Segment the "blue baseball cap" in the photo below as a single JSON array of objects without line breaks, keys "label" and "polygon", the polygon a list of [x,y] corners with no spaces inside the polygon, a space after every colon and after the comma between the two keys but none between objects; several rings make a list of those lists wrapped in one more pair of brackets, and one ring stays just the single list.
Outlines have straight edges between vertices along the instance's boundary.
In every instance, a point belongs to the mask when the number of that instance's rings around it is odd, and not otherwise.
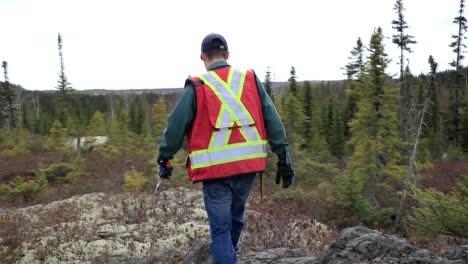
[{"label": "blue baseball cap", "polygon": [[227,51],[228,47],[227,43],[225,39],[222,35],[215,33],[211,33],[206,36],[203,40],[201,46],[201,50],[202,52],[206,52],[212,50],[223,50]]}]

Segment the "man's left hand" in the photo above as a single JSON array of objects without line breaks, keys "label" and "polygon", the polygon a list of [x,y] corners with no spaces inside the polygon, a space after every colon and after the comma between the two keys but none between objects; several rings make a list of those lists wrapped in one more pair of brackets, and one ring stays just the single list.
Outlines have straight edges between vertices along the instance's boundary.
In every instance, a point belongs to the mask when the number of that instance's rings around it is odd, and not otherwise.
[{"label": "man's left hand", "polygon": [[281,178],[283,181],[282,188],[287,188],[294,182],[295,178],[295,173],[291,165],[286,164],[286,163],[287,162],[279,160],[277,164],[278,169],[277,171],[276,180],[276,184],[280,184]]}]

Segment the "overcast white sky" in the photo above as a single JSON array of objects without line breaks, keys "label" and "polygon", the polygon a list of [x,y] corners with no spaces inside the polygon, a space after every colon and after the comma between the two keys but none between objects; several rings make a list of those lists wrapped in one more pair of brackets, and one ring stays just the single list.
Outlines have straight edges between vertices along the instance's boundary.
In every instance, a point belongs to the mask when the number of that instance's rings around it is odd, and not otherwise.
[{"label": "overcast white sky", "polygon": [[[57,33],[62,32],[66,74],[75,89],[89,89],[166,88],[182,87],[186,76],[202,73],[204,69],[199,57],[201,41],[206,34],[213,32],[221,33],[227,39],[231,55],[230,63],[236,67],[253,68],[263,81],[267,66],[271,66],[275,81],[285,81],[289,76],[290,66],[295,65],[299,80],[334,80],[344,78],[341,67],[347,63],[350,52],[359,36],[367,44],[374,27],[381,26],[386,37],[386,49],[393,59],[388,72],[395,75],[398,71],[398,50],[390,39],[394,31],[391,27],[391,21],[397,17],[393,9],[395,0],[308,0],[246,0],[226,1],[204,0],[172,0],[168,1],[140,0],[0,0],[0,60],[8,61],[10,81],[31,90],[40,89],[52,89],[56,86],[58,69]],[[407,10],[405,14],[410,28],[408,32],[416,37],[418,44],[413,46],[414,52],[409,55],[411,70],[416,74],[428,71],[427,57],[432,54],[440,66],[440,70],[449,68],[448,63],[455,58],[449,47],[450,37],[457,29],[452,20],[457,15],[459,0],[403,0]]]}]

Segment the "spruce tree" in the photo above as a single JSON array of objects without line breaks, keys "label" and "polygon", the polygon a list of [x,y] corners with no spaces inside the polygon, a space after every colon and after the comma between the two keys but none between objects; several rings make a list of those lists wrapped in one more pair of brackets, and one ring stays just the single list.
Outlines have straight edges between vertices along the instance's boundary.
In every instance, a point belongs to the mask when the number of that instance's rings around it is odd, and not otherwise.
[{"label": "spruce tree", "polygon": [[410,70],[409,66],[408,64],[405,68],[403,75],[404,76],[402,80],[399,84],[400,86],[400,90],[399,117],[400,121],[399,130],[400,139],[405,142],[409,140],[412,128],[415,124],[411,124],[411,116],[412,109],[411,104],[415,102],[413,102],[413,92],[411,92],[413,86],[414,78]]},{"label": "spruce tree", "polygon": [[459,7],[459,11],[458,16],[455,17],[453,23],[458,26],[458,32],[456,35],[452,35],[453,42],[451,42],[449,46],[453,49],[454,54],[455,52],[456,58],[449,64],[457,70],[460,70],[462,67],[461,62],[464,58],[463,52],[463,48],[466,48],[466,45],[462,43],[466,38],[465,34],[468,28],[467,24],[467,20],[464,15],[465,0],[460,0]]},{"label": "spruce tree", "polygon": [[302,146],[306,142],[304,137],[305,133],[305,126],[306,116],[305,116],[301,100],[300,100],[292,93],[287,93],[284,99],[284,102],[282,108],[283,113],[282,117],[283,123],[288,133],[288,141],[294,148],[298,148]]},{"label": "spruce tree", "polygon": [[413,52],[409,46],[416,43],[413,36],[406,34],[405,31],[408,27],[407,23],[404,16],[403,12],[405,9],[403,4],[403,0],[396,0],[394,8],[397,14],[397,19],[392,21],[392,28],[396,29],[397,33],[392,36],[393,43],[397,45],[400,50],[400,106],[399,110],[400,122],[400,138],[405,141],[407,140],[408,136],[408,128],[410,105],[411,104],[410,97],[410,88],[407,82],[404,82],[405,70],[404,62],[405,60],[405,52]]},{"label": "spruce tree", "polygon": [[403,4],[403,0],[396,0],[396,2],[394,5],[394,10],[396,11],[398,18],[392,21],[392,28],[397,30],[397,34],[393,35],[392,38],[393,43],[397,45],[400,50],[400,81],[402,81],[404,77],[404,52],[406,51],[411,53],[412,51],[409,45],[418,43],[414,40],[414,36],[409,35],[404,32],[408,27],[407,23],[404,16],[403,12],[405,9]]},{"label": "spruce tree", "polygon": [[356,42],[356,45],[350,53],[351,53],[351,55],[348,59],[350,60],[348,64],[344,66],[345,72],[346,77],[347,75],[348,80],[352,80],[357,79],[364,68],[365,64],[364,57],[364,47],[361,38],[359,37]]},{"label": "spruce tree", "polygon": [[347,96],[346,111],[344,119],[345,127],[344,134],[345,138],[349,138],[349,128],[348,123],[354,116],[357,111],[357,93],[355,92],[356,82],[360,82],[365,65],[366,64],[364,56],[364,46],[360,37],[356,40],[356,45],[351,52],[351,56],[349,58],[349,63],[345,67],[345,73],[348,79],[346,92]]},{"label": "spruce tree", "polygon": [[296,71],[294,66],[292,66],[290,72],[290,76],[288,80],[289,88],[289,89],[295,97],[296,95],[297,97],[297,92]]},{"label": "spruce tree", "polygon": [[154,125],[153,134],[156,138],[157,142],[159,142],[163,134],[163,132],[167,125],[168,113],[167,109],[167,105],[163,98],[161,96],[153,106],[152,110],[153,114],[153,123]]},{"label": "spruce tree", "polygon": [[118,104],[116,108],[115,118],[111,123],[110,127],[110,131],[111,141],[115,144],[125,144],[127,139],[128,132],[130,127],[129,115],[127,111],[126,110],[125,102],[122,101],[124,100],[118,100]]},{"label": "spruce tree", "polygon": [[23,128],[29,131],[32,131],[32,129],[29,118],[30,118],[28,114],[28,110],[26,106],[26,104],[22,104],[21,108],[22,108],[21,112],[22,118],[22,128]]},{"label": "spruce tree", "polygon": [[59,90],[61,97],[65,98],[66,93],[74,89],[69,85],[71,85],[65,73],[65,68],[64,64],[63,51],[62,37],[60,33],[59,32],[57,40],[59,55],[60,66],[59,77],[57,88]]},{"label": "spruce tree", "polygon": [[1,90],[0,98],[0,100],[2,96],[4,98],[1,100],[5,100],[6,104],[5,104],[7,111],[9,115],[9,127],[14,128],[16,127],[15,117],[14,110],[13,102],[13,98],[15,95],[15,93],[10,84],[8,76],[8,64],[5,60],[4,62],[3,60],[2,65],[4,77],[4,81],[3,86]]},{"label": "spruce tree", "polygon": [[102,112],[98,111],[96,111],[92,117],[89,123],[88,130],[90,135],[97,136],[102,136],[106,135],[106,127],[105,116]]},{"label": "spruce tree", "polygon": [[311,85],[309,81],[304,81],[304,111],[306,119],[305,137],[307,138],[311,138],[312,134],[312,126],[314,126],[313,122],[313,104],[312,89]]},{"label": "spruce tree", "polygon": [[137,102],[137,114],[136,125],[137,131],[136,129],[137,134],[142,135],[144,134],[145,124],[146,120],[147,122],[146,115],[146,108],[143,102],[143,100],[141,97]]},{"label": "spruce tree", "polygon": [[332,135],[330,139],[331,144],[330,145],[332,149],[331,150],[332,154],[337,157],[342,157],[344,154],[344,148],[346,140],[345,139],[345,125],[343,119],[343,115],[340,110],[339,106],[338,106],[335,101],[335,108],[333,120],[332,125]]},{"label": "spruce tree", "polygon": [[435,61],[432,55],[430,55],[428,61],[430,68],[430,73],[429,94],[428,101],[429,99],[428,112],[429,116],[428,127],[426,136],[429,142],[429,149],[433,158],[441,157],[440,156],[442,142],[441,137],[440,116],[439,112],[440,106],[437,84],[436,74],[438,65]]},{"label": "spruce tree", "polygon": [[[449,64],[452,66],[459,72],[462,68],[462,60],[464,59],[463,50],[467,46],[463,43],[466,38],[465,34],[466,34],[468,28],[466,16],[465,18],[464,14],[465,0],[460,0],[459,7],[459,11],[458,16],[455,17],[453,23],[458,26],[458,30],[456,35],[452,35],[453,42],[451,42],[449,46],[453,49],[454,54],[455,52],[456,58]],[[450,97],[450,117],[449,136],[449,140],[456,148],[459,144],[460,129],[461,119],[461,115],[460,111],[462,107],[462,100],[461,96],[462,92],[459,86],[461,74],[456,74],[456,83],[451,92]]]},{"label": "spruce tree", "polygon": [[324,121],[324,126],[325,138],[330,150],[332,153],[334,152],[333,147],[332,141],[333,133],[333,125],[335,113],[335,110],[334,103],[331,97],[330,98],[329,96],[328,101],[326,108],[327,109],[326,114]]},{"label": "spruce tree", "polygon": [[272,100],[273,102],[274,100],[272,89],[271,72],[270,68],[268,65],[265,77],[264,86],[266,92],[270,97]]},{"label": "spruce tree", "polygon": [[69,106],[68,97],[69,92],[73,90],[69,81],[65,73],[65,68],[64,64],[63,51],[62,37],[59,32],[57,40],[58,46],[59,60],[60,66],[58,84],[56,88],[59,92],[59,112],[60,120],[63,124],[67,118],[66,116],[69,110]]},{"label": "spruce tree", "polygon": [[462,152],[467,156],[468,156],[468,94],[465,98],[464,103],[463,113],[461,121],[460,145]]},{"label": "spruce tree", "polygon": [[344,124],[341,112],[336,98],[330,96],[326,108],[326,113],[323,114],[324,118],[323,122],[324,126],[323,132],[324,132],[326,142],[329,148],[330,153],[332,153],[336,157],[341,157],[344,153],[345,138],[344,135]]},{"label": "spruce tree", "polygon": [[389,61],[388,57],[384,49],[383,36],[381,28],[377,28],[372,35],[370,42],[369,49],[370,53],[368,57],[369,62],[364,72],[362,80],[358,88],[358,111],[350,124],[351,137],[349,143],[353,150],[349,163],[347,174],[362,177],[365,184],[365,191],[367,195],[376,206],[381,207],[382,201],[391,202],[383,196],[383,192],[381,192],[381,186],[391,187],[389,183],[393,181],[400,183],[401,167],[397,165],[400,162],[397,114],[396,115],[397,103],[397,95],[395,89],[391,89],[391,85],[387,82],[391,77],[385,72]]},{"label": "spruce tree", "polygon": [[133,132],[139,135],[142,135],[144,131],[146,119],[146,115],[145,106],[143,105],[142,98],[138,97],[137,97],[132,100],[130,104],[129,119],[129,129]]},{"label": "spruce tree", "polygon": [[45,150],[54,150],[59,152],[60,156],[60,160],[62,161],[64,160],[66,156],[70,154],[72,150],[71,148],[67,143],[66,132],[59,120],[55,120],[52,125],[52,126],[49,131],[49,135],[44,146]]}]

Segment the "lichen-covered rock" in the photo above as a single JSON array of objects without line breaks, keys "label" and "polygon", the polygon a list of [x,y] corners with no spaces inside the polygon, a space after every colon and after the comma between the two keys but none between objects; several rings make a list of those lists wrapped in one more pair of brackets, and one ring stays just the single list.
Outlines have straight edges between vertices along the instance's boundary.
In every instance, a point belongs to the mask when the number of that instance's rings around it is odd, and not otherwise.
[{"label": "lichen-covered rock", "polygon": [[[179,187],[163,192],[157,197],[150,195],[92,193],[73,197],[65,200],[19,209],[6,209],[0,212],[0,263],[116,263],[172,263],[203,264],[212,263],[210,248],[208,219],[204,209],[202,193],[196,190]],[[468,246],[455,246],[447,247],[441,256],[427,250],[415,247],[402,238],[384,234],[378,231],[362,227],[347,228],[342,231],[339,237],[326,247],[319,256],[313,254],[302,248],[319,242],[321,237],[316,235],[329,232],[326,226],[309,219],[292,221],[288,227],[290,239],[297,240],[292,249],[285,248],[259,249],[258,243],[243,243],[238,258],[240,264],[259,264],[278,263],[282,264],[355,263],[412,263],[441,263],[463,264],[468,263]],[[262,239],[278,230],[264,228],[255,230],[246,228],[243,237],[256,236]],[[250,209],[247,213],[255,216],[252,221],[264,220],[259,213]],[[280,239],[275,241],[284,242]]]},{"label": "lichen-covered rock", "polygon": [[198,240],[187,253],[184,258],[183,263],[186,264],[211,264],[212,262],[212,258],[210,250],[210,241],[208,240]]},{"label": "lichen-covered rock", "polygon": [[463,245],[465,246],[450,246],[445,248],[444,251],[443,256],[448,259],[451,260],[462,260],[464,264],[465,263],[468,263],[468,245]]},{"label": "lichen-covered rock", "polygon": [[257,251],[249,251],[245,253],[241,253],[241,255],[239,258],[239,263],[250,264],[274,264],[278,263],[287,264],[294,264],[298,263],[305,264],[318,264],[319,262],[318,258],[306,250],[304,249],[295,249],[278,248],[274,249],[270,249]]},{"label": "lichen-covered rock", "polygon": [[[183,252],[187,251],[193,242],[203,238],[209,238],[209,228],[203,203],[202,193],[198,190],[182,188],[174,188],[160,194],[158,197],[146,194],[114,194],[94,193],[71,197],[65,200],[52,202],[45,205],[38,205],[16,210],[6,210],[0,213],[0,218],[11,221],[13,227],[17,228],[15,233],[22,243],[6,248],[0,242],[0,260],[3,252],[13,252],[15,256],[14,263],[146,263],[153,259],[182,259]],[[159,263],[172,263],[170,262],[155,262]],[[18,222],[22,224],[13,225]]]},{"label": "lichen-covered rock", "polygon": [[408,243],[405,239],[395,236],[387,235],[375,230],[371,230],[365,227],[355,227],[344,229],[338,238],[328,245],[324,250],[321,255],[320,263],[334,263],[338,264],[365,263],[377,263],[381,264],[388,263],[425,263],[429,264],[434,263],[440,264],[445,263],[460,263],[459,260],[450,260],[439,256],[425,249],[420,249]]},{"label": "lichen-covered rock", "polygon": [[[303,249],[297,249],[275,248],[277,249],[255,250],[241,251],[238,257],[238,264],[274,264],[278,263],[283,264],[318,264],[319,262],[318,258],[307,251]],[[200,240],[195,243],[185,256],[183,262],[185,264],[212,264],[212,258],[210,250],[210,241],[206,240]]]}]

